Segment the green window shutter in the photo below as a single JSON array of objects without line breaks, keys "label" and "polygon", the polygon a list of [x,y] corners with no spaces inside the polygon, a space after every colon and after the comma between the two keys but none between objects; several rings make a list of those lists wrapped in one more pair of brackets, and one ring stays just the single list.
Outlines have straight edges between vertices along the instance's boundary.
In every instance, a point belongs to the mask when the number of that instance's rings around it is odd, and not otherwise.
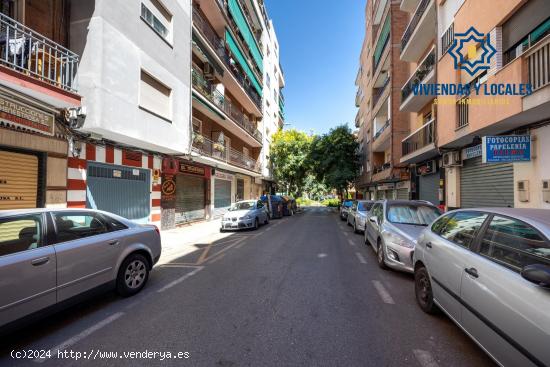
[{"label": "green window shutter", "polygon": [[387,16],[379,37],[378,42],[375,49],[374,56],[374,63],[375,67],[377,66],[383,51],[387,42],[389,38],[390,32],[390,27],[391,25],[390,20],[390,16]]},{"label": "green window shutter", "polygon": [[244,38],[246,43],[251,51],[253,57],[261,72],[263,73],[263,58],[255,39],[253,34],[247,22],[243,12],[237,0],[229,0],[228,5],[229,11],[236,23]]},{"label": "green window shutter", "polygon": [[239,48],[236,42],[230,32],[226,28],[226,41],[229,47],[231,52],[237,60],[251,81],[252,84],[260,96],[263,95],[261,86],[248,63]]}]

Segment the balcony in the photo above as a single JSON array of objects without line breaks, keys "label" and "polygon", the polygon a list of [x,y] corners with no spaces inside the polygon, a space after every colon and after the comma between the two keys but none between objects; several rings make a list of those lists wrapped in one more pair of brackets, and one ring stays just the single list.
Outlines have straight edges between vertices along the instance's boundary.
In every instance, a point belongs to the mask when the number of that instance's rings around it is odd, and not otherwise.
[{"label": "balcony", "polygon": [[532,86],[534,92],[547,86],[550,84],[550,35],[548,35],[537,45],[527,52],[526,57],[528,68],[529,82]]},{"label": "balcony", "polygon": [[382,134],[390,125],[391,124],[391,120],[388,119],[382,126],[378,129],[373,137],[373,142],[377,140]]},{"label": "balcony", "polygon": [[410,13],[414,11],[418,5],[419,0],[402,0],[400,6],[400,10]]},{"label": "balcony", "polygon": [[378,66],[383,57],[385,51],[389,42],[390,38],[390,34],[391,26],[390,17],[387,17],[385,22],[380,32],[375,48],[373,56],[373,66],[372,71],[374,76]]},{"label": "balcony", "polygon": [[434,0],[421,0],[418,5],[401,39],[401,60],[409,62],[416,62],[434,39],[436,32],[436,16]]},{"label": "balcony", "polygon": [[[47,38],[9,17],[0,13],[0,64],[4,67],[21,74],[16,76],[18,81],[9,86],[58,107],[66,107],[63,102],[51,100],[51,93],[39,93],[47,89],[56,88],[59,92],[64,93],[76,94],[77,90],[77,74],[79,59],[78,55],[66,48]],[[25,79],[31,80],[39,83],[26,83]],[[27,85],[32,91],[26,91]]]},{"label": "balcony", "polygon": [[[262,135],[243,113],[228,100],[225,99],[224,95],[215,89],[210,82],[203,77],[197,70],[192,69],[192,82],[193,88],[214,105],[222,111],[238,126],[243,129],[259,143],[261,144],[262,140]],[[228,130],[233,130],[234,133],[238,134],[237,130],[228,128]]]},{"label": "balcony", "polygon": [[417,94],[413,93],[415,86],[418,86],[422,84],[430,84],[436,82],[435,70],[434,69],[436,58],[435,48],[433,48],[421,62],[413,74],[401,89],[401,102],[400,111],[417,112],[429,102],[433,99],[433,96],[419,93]]},{"label": "balcony", "polygon": [[251,171],[258,173],[260,173],[261,169],[259,162],[230,147],[227,147],[221,143],[215,142],[200,134],[194,132],[193,139],[192,150],[196,153],[203,156],[209,157],[222,162]]},{"label": "balcony", "polygon": [[433,118],[411,134],[402,141],[402,157],[400,162],[408,164],[417,163],[432,157],[432,156],[437,154],[435,143],[436,143],[436,122]]},{"label": "balcony", "polygon": [[213,50],[222,63],[234,79],[234,83],[244,90],[247,96],[252,102],[260,114],[262,110],[262,98],[243,74],[235,65],[236,64],[235,60],[231,57],[224,44],[223,40],[206,20],[197,8],[193,6],[193,25],[199,32]]},{"label": "balcony", "polygon": [[375,108],[378,102],[382,96],[383,96],[387,86],[389,85],[390,79],[389,75],[387,75],[386,78],[380,87],[374,89],[373,92],[372,102],[373,110],[377,110]]},{"label": "balcony", "polygon": [[378,166],[374,166],[373,169],[371,181],[374,182],[378,182],[387,180],[391,178],[392,174],[392,167],[390,162],[387,162],[383,164]]},{"label": "balcony", "polygon": [[374,11],[373,24],[378,25],[381,21],[385,10],[388,3],[388,0],[376,0],[373,6]]}]

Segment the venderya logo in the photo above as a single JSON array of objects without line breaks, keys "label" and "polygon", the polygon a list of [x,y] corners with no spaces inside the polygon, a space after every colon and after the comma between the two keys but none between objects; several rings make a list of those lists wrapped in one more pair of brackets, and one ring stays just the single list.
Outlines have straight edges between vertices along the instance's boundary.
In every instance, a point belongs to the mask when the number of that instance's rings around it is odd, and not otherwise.
[{"label": "venderya logo", "polygon": [[[448,52],[453,57],[455,70],[461,69],[473,76],[482,70],[486,70],[490,69],[490,63],[491,59],[497,52],[495,48],[491,45],[489,33],[485,34],[477,31],[474,27],[470,27],[465,33],[456,33],[455,38]],[[478,44],[481,51],[478,56],[477,46]],[[464,57],[464,53],[465,45],[467,58]],[[473,44],[470,42],[476,42]]]}]

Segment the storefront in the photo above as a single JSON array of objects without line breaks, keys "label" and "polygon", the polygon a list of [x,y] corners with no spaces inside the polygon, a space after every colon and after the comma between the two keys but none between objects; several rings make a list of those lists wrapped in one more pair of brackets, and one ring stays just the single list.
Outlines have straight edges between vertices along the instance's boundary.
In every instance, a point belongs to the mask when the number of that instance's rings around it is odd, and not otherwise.
[{"label": "storefront", "polygon": [[435,205],[439,205],[440,201],[439,197],[440,179],[440,173],[438,169],[436,160],[431,160],[418,165],[417,164],[416,170],[417,182],[416,180],[417,190],[417,199],[428,201]]},{"label": "storefront", "polygon": [[233,196],[233,183],[235,180],[235,175],[216,169],[213,178],[214,184],[213,191],[214,213],[215,218],[222,216],[229,208],[234,201],[232,200]]},{"label": "storefront", "polygon": [[410,181],[404,181],[396,183],[396,198],[399,200],[409,200],[410,198]]},{"label": "storefront", "polygon": [[176,191],[175,208],[175,221],[176,225],[199,220],[204,220],[206,217],[206,207],[207,193],[209,168],[193,165],[179,161],[179,172],[175,178]]},{"label": "storefront", "polygon": [[0,210],[45,207],[65,207],[67,200],[67,143],[65,139],[60,137],[55,125],[55,116],[56,110],[43,106],[32,104],[17,96],[0,90]]}]

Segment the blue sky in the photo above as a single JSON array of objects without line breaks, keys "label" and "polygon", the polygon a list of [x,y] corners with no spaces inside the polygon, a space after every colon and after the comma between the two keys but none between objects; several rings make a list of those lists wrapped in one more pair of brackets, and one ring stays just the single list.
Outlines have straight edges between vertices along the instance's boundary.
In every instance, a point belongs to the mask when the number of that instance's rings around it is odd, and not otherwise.
[{"label": "blue sky", "polygon": [[356,89],[354,83],[359,63],[359,56],[364,34],[364,12],[366,0],[265,0],[269,16],[273,19],[280,46],[280,58],[285,75],[286,87],[284,88],[286,121],[293,127],[308,132],[312,129],[316,133],[326,133],[330,128],[345,122],[349,123],[352,129],[357,111],[354,104]]}]

